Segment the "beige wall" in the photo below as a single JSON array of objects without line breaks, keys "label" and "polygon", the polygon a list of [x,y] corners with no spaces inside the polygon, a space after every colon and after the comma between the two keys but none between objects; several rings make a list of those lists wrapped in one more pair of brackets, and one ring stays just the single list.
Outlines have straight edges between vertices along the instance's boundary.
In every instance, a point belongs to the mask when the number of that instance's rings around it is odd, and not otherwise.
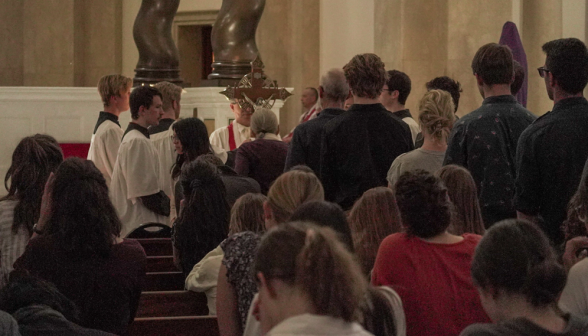
[{"label": "beige wall", "polygon": [[0,86],[20,86],[24,84],[23,73],[23,24],[22,26],[24,5],[22,1],[6,0],[0,0],[0,28]]}]

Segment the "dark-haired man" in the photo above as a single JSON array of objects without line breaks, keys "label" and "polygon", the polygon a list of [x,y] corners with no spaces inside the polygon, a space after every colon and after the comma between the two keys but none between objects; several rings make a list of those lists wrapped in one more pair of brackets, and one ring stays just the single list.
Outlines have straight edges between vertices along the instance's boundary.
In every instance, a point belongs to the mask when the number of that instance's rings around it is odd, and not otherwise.
[{"label": "dark-haired man", "polygon": [[553,110],[540,118],[521,135],[517,150],[517,178],[515,203],[519,218],[532,220],[538,223],[551,239],[554,244],[560,244],[564,239],[561,226],[566,217],[567,205],[578,186],[583,168],[588,156],[588,102],[583,96],[583,91],[588,82],[588,50],[583,42],[574,38],[567,38],[548,42],[541,47],[546,54],[545,65],[539,68],[539,75],[544,78],[547,94],[554,103]]},{"label": "dark-haired man", "polygon": [[321,157],[321,178],[325,191],[325,199],[337,203],[345,209],[349,209],[364,192],[374,187],[387,185],[386,175],[389,168],[396,157],[414,148],[408,125],[399,118],[388,112],[380,102],[379,97],[386,82],[387,76],[384,64],[376,54],[362,54],[354,57],[343,69],[355,102],[348,111],[326,123],[322,140]]},{"label": "dark-haired man", "polygon": [[472,62],[472,68],[481,95],[485,98],[481,107],[460,119],[455,125],[450,136],[444,164],[456,164],[466,167],[471,173],[477,187],[483,220],[487,228],[503,219],[517,217],[513,202],[516,176],[515,161],[517,142],[521,133],[535,120],[535,116],[519,104],[515,97],[511,95],[510,87],[513,80],[513,58],[511,50],[507,46],[491,43],[483,46],[478,50]]},{"label": "dark-haired man", "polygon": [[397,70],[391,70],[387,72],[388,74],[388,79],[380,96],[380,101],[385,108],[404,121],[409,127],[411,132],[413,143],[415,143],[420,131],[420,126],[413,118],[409,110],[405,108],[406,101],[411,91],[411,80],[405,73]]},{"label": "dark-haired man", "polygon": [[135,88],[130,97],[131,120],[123,136],[113,173],[110,196],[122,223],[121,237],[125,237],[129,232],[143,224],[153,222],[167,224],[170,212],[170,199],[162,190],[162,185],[159,173],[159,159],[157,151],[150,139],[148,127],[158,125],[160,119],[163,114],[161,93],[155,88],[147,86]]},{"label": "dark-haired man", "polygon": [[459,82],[449,77],[445,76],[440,76],[442,77],[437,77],[426,83],[426,88],[428,91],[433,90],[443,90],[448,92],[451,94],[455,109],[454,111],[457,112],[461,93],[463,91]]}]

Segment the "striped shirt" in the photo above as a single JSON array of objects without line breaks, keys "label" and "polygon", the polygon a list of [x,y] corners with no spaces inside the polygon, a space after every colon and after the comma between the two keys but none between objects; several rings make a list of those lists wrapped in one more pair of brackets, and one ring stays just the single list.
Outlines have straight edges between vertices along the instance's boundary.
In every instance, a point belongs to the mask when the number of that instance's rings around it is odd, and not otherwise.
[{"label": "striped shirt", "polygon": [[3,288],[7,284],[9,274],[13,269],[13,264],[23,253],[30,238],[27,229],[23,227],[20,228],[16,235],[12,232],[12,228],[14,213],[14,209],[18,201],[14,200],[5,200],[0,202],[0,277],[0,288]]}]

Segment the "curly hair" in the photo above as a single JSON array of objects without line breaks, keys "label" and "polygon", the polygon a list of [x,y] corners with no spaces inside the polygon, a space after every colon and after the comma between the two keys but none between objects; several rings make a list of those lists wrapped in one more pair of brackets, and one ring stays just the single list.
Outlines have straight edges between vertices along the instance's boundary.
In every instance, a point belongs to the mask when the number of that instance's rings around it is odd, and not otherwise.
[{"label": "curly hair", "polygon": [[447,91],[439,90],[432,90],[425,93],[419,103],[418,109],[419,111],[419,122],[422,130],[433,137],[436,141],[446,140],[450,133],[455,120],[454,107],[451,96]]},{"label": "curly hair", "polygon": [[55,172],[63,160],[62,150],[55,139],[48,135],[36,134],[36,135],[23,138],[14,150],[12,157],[12,162],[5,176],[4,184],[9,193],[0,199],[0,201],[9,200],[17,200],[18,202],[14,209],[12,231],[15,235],[22,228],[26,229],[31,236],[32,234],[32,228],[39,218],[41,202],[45,184],[51,172]]},{"label": "curly hair", "polygon": [[447,195],[447,189],[439,178],[424,170],[407,171],[399,177],[395,189],[395,194],[398,207],[400,211],[402,222],[408,234],[423,238],[430,238],[442,233],[447,229],[451,222],[452,205]]},{"label": "curly hair", "polygon": [[52,192],[52,200],[51,205],[52,213],[45,227],[45,235],[53,237],[59,246],[72,255],[80,258],[101,257],[105,258],[109,257],[113,243],[113,237],[119,237],[122,225],[114,207],[109,198],[108,187],[102,174],[91,161],[73,157],[65,160],[56,171]]},{"label": "curly hair", "polygon": [[354,56],[343,68],[345,76],[354,95],[360,97],[373,99],[377,99],[380,95],[386,82],[388,76],[385,69],[385,65],[377,55],[368,53]]},{"label": "curly hair", "polygon": [[463,91],[459,82],[449,77],[445,76],[440,76],[442,77],[437,77],[426,83],[426,90],[433,90],[437,89],[446,91],[450,93],[452,97],[454,105],[454,112],[456,112],[459,105],[460,95]]},{"label": "curly hair", "polygon": [[557,81],[562,90],[570,94],[575,94],[584,90],[588,82],[588,51],[585,44],[581,40],[574,38],[566,38],[551,41],[546,43],[542,46],[542,50],[546,53],[546,60],[545,65]]}]

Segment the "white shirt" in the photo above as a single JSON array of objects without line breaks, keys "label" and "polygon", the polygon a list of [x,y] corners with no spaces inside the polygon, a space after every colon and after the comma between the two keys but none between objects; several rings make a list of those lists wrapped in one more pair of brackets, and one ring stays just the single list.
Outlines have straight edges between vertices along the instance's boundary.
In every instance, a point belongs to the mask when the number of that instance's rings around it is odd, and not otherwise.
[{"label": "white shirt", "polygon": [[265,336],[305,335],[310,336],[368,336],[373,334],[366,331],[357,323],[353,322],[349,323],[341,319],[325,316],[309,314],[304,314],[288,318],[272,328]]},{"label": "white shirt", "polygon": [[207,303],[209,311],[209,315],[216,315],[216,302],[218,277],[224,254],[223,249],[219,246],[210,252],[199,262],[195,265],[185,280],[185,289],[197,292],[204,292],[207,297]]},{"label": "white shirt", "polygon": [[560,308],[565,311],[579,316],[588,316],[588,258],[585,258],[577,263],[570,269],[566,285],[560,297],[559,304]]},{"label": "white shirt", "polygon": [[0,251],[1,255],[0,260],[0,288],[3,288],[8,282],[8,277],[13,268],[13,264],[24,252],[29,240],[29,234],[27,229],[21,226],[15,235],[12,231],[12,227],[14,219],[14,209],[19,202],[16,200],[5,200],[0,202]]},{"label": "white shirt", "polygon": [[160,180],[164,193],[171,199],[170,220],[176,217],[175,205],[173,199],[174,199],[171,173],[171,169],[176,161],[177,155],[172,139],[173,131],[171,127],[166,131],[165,131],[150,135],[150,138],[157,151],[159,158],[159,168]]},{"label": "white shirt", "polygon": [[402,118],[402,120],[409,126],[411,133],[413,144],[416,142],[417,135],[421,132],[420,126],[419,125],[413,118],[409,117]]},{"label": "white shirt", "polygon": [[[217,129],[210,136],[210,141],[211,145],[215,147],[224,149],[226,151],[230,151],[229,138],[229,133],[228,126]],[[245,140],[250,139],[250,128],[245,126],[238,123],[234,120],[232,123],[233,127],[233,132],[235,136],[235,143],[237,149]]]},{"label": "white shirt", "polygon": [[116,163],[114,168],[110,190],[110,197],[122,223],[121,237],[125,237],[129,232],[143,224],[153,222],[168,224],[169,218],[156,214],[144,206],[139,197],[156,194],[163,189],[160,178],[158,153],[152,142],[138,130],[130,130],[123,139],[120,146]]},{"label": "white shirt", "polygon": [[118,151],[124,132],[119,125],[110,120],[105,120],[100,124],[95,133],[92,135],[90,147],[88,153],[87,159],[93,161],[93,162],[103,175],[108,186],[110,186],[113,172],[116,161]]}]

